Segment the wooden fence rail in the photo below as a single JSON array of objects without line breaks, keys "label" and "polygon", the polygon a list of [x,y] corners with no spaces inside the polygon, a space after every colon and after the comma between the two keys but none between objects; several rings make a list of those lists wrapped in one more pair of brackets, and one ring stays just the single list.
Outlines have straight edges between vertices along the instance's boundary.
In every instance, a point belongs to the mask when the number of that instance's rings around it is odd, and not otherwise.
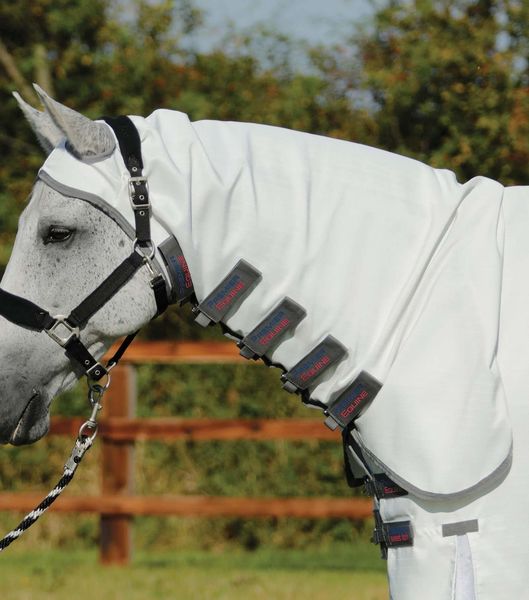
[{"label": "wooden fence rail", "polygon": [[[204,343],[137,342],[129,350],[125,361],[112,372],[112,384],[105,397],[105,407],[99,430],[102,446],[101,470],[102,478],[102,494],[94,497],[64,495],[51,508],[57,512],[88,512],[101,514],[100,558],[102,562],[108,564],[127,564],[132,552],[131,527],[133,515],[170,515],[216,517],[220,516],[336,518],[364,519],[371,515],[371,502],[366,498],[242,498],[199,496],[134,496],[133,460],[134,440],[175,440],[179,439],[200,440],[297,440],[302,439],[339,440],[337,434],[324,427],[321,421],[306,419],[229,419],[135,418],[136,386],[134,364],[148,363],[232,363],[253,364],[240,358],[234,345],[222,342]],[[40,501],[41,495],[33,493],[1,493],[0,498],[0,510],[29,511]],[[50,434],[76,436],[83,419],[79,418],[53,417]]]},{"label": "wooden fence rail", "polygon": [[[317,518],[340,518],[363,519],[372,516],[371,502],[363,498],[324,498],[320,497],[308,498],[299,497],[291,498],[269,497],[265,498],[194,496],[136,496],[104,495],[91,497],[64,495],[53,506],[50,510],[61,512],[97,513],[110,516],[155,515],[205,516],[210,517],[232,516],[247,517],[294,517]],[[12,510],[29,511],[43,498],[41,493],[0,493],[0,510]]]},{"label": "wooden fence rail", "polygon": [[[322,422],[308,419],[214,419],[202,418],[196,419],[174,418],[129,418],[112,417],[100,419],[99,436],[107,440],[115,441],[154,440],[175,440],[179,439],[198,440],[290,440],[315,439],[337,441],[337,434],[322,426]],[[76,435],[83,420],[80,418],[54,417],[51,423],[50,433],[69,436]]]}]

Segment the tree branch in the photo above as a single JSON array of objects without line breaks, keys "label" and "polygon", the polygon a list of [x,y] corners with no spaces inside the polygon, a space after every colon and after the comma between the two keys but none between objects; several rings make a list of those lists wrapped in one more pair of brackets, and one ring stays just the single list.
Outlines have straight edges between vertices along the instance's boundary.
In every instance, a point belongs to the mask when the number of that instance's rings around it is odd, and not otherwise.
[{"label": "tree branch", "polygon": [[46,49],[43,44],[37,43],[34,47],[35,69],[35,77],[36,81],[52,98],[54,94],[52,80],[48,63]]},{"label": "tree branch", "polygon": [[22,94],[28,101],[36,96],[31,86],[26,81],[24,77],[18,68],[13,57],[0,38],[0,62],[4,67],[6,72],[13,82],[14,86],[19,89]]}]

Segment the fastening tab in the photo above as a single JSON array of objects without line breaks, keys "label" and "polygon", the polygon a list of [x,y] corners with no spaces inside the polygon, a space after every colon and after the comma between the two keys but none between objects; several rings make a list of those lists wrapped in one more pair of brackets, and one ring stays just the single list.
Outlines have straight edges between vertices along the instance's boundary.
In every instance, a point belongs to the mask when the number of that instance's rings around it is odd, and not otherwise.
[{"label": "fastening tab", "polygon": [[373,510],[375,521],[375,528],[370,542],[380,546],[382,559],[387,559],[387,552],[388,548],[411,546],[413,545],[413,531],[411,521],[384,522],[378,509]]},{"label": "fastening tab", "polygon": [[306,315],[306,311],[299,305],[287,297],[274,309],[239,343],[240,353],[244,358],[252,359],[256,359],[261,357],[281,342],[284,336],[297,327],[297,326]]},{"label": "fastening tab", "polygon": [[329,335],[308,354],[303,358],[289,371],[281,376],[281,380],[283,383],[283,388],[290,393],[298,393],[306,389],[320,378],[327,370],[340,361],[346,356],[347,352],[346,348],[337,340],[332,336]]},{"label": "fastening tab", "polygon": [[194,321],[203,326],[207,326],[213,323],[217,323],[223,319],[228,313],[233,311],[246,297],[252,290],[262,277],[261,273],[246,261],[241,259],[225,278],[219,283],[212,293],[207,296],[198,306],[193,308],[193,312],[197,315]]},{"label": "fastening tab", "polygon": [[349,426],[372,401],[380,390],[383,385],[366,371],[362,371],[358,376],[337,398],[324,412],[327,418],[324,422],[329,428],[333,430],[339,427],[343,429]]},{"label": "fastening tab", "polygon": [[366,478],[364,483],[366,492],[367,495],[374,496],[381,499],[393,498],[408,495],[408,492],[397,484],[384,473],[376,473],[370,478]]}]

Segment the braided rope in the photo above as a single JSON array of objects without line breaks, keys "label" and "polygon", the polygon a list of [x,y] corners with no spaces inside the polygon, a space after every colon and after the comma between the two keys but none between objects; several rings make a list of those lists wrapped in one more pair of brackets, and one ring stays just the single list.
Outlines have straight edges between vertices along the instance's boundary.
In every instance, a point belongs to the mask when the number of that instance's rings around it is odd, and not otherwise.
[{"label": "braided rope", "polygon": [[65,465],[63,475],[56,485],[36,508],[26,515],[16,528],[3,537],[0,541],[0,552],[7,548],[11,543],[17,539],[30,527],[37,521],[40,517],[53,503],[72,480],[76,470],[84,455],[92,445],[95,436],[82,436],[77,439],[68,460]]}]

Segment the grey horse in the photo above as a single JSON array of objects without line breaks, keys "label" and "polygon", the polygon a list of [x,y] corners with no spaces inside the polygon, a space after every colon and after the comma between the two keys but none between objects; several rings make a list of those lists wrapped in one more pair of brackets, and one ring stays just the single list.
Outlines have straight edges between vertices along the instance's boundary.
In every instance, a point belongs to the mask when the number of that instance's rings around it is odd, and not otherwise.
[{"label": "grey horse", "polygon": [[[161,110],[146,119],[132,117],[140,137],[152,205],[153,257],[158,273],[171,282],[170,268],[158,249],[168,235],[177,236],[194,283],[196,318],[203,325],[219,322],[246,355],[282,369],[285,390],[299,393],[306,403],[324,410],[330,427],[345,427],[345,445],[353,478],[392,482],[376,489],[377,531],[388,552],[388,569],[392,600],[497,600],[504,597],[526,598],[529,520],[522,506],[529,486],[529,458],[523,444],[529,429],[528,380],[524,360],[528,353],[529,289],[524,276],[529,266],[529,240],[524,228],[529,209],[524,188],[508,188],[482,177],[460,185],[451,174],[396,155],[354,144],[265,126],[207,121],[192,123],[181,113]],[[42,113],[16,98],[49,157],[41,168],[27,207],[21,217],[13,253],[0,287],[46,308],[51,314],[66,315],[132,251],[134,214],[129,201],[130,180],[113,130],[103,121],[92,121],[58,103],[37,88],[46,109]],[[81,375],[51,338],[0,318],[0,442],[16,444],[32,443],[47,432],[51,400]],[[82,327],[80,334],[87,349],[99,359],[117,338],[143,327],[158,311],[150,285],[152,270],[146,262]],[[286,302],[299,308],[295,327],[277,315]],[[266,353],[251,342],[265,326]],[[239,278],[242,262],[256,275],[251,282]],[[231,302],[244,289],[244,299]]]}]

